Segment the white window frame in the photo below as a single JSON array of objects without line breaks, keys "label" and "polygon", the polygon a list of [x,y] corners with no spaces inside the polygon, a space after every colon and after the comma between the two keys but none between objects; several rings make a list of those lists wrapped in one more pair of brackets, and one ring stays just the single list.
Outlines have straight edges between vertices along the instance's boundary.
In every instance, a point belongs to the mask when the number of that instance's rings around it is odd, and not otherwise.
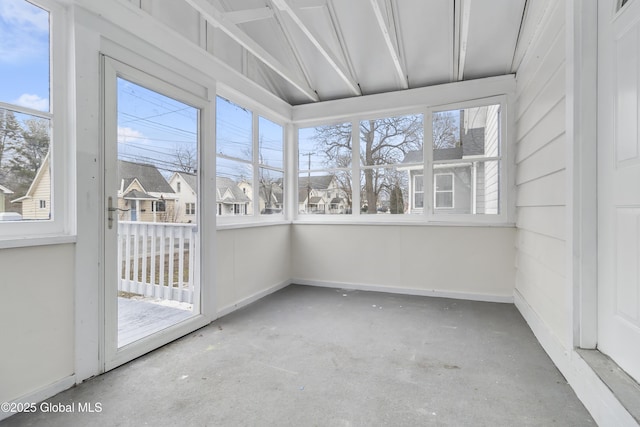
[{"label": "white window frame", "polygon": [[[259,199],[259,173],[261,168],[282,173],[284,184],[283,198],[286,198],[287,157],[286,124],[266,109],[258,104],[242,97],[236,93],[229,91],[221,86],[216,94],[216,101],[220,97],[251,112],[252,116],[252,159],[248,160],[220,154],[216,154],[216,159],[221,158],[252,166],[252,176],[253,200],[258,196],[258,202],[251,201],[252,209],[250,213],[245,204],[243,207],[244,214],[227,214],[221,213],[221,207],[218,208],[216,216],[218,228],[268,224],[288,223],[285,218],[287,205],[283,206],[283,212],[278,214],[261,214]],[[260,163],[259,154],[259,117],[261,117],[282,127],[283,155],[282,169]]]},{"label": "white window frame", "polygon": [[[434,198],[433,203],[434,209],[442,210],[449,209],[455,209],[455,175],[449,171],[445,173],[434,173],[434,181],[433,196]],[[451,190],[437,191],[437,178],[440,176],[451,176]],[[451,206],[437,206],[437,193],[451,193],[452,197],[452,201]]]},{"label": "white window frame", "polygon": [[50,79],[49,84],[50,112],[43,112],[0,101],[0,107],[16,112],[47,119],[50,123],[50,170],[51,182],[50,219],[46,220],[0,222],[0,248],[70,242],[74,241],[75,225],[73,221],[75,214],[72,179],[74,175],[72,156],[74,140],[70,136],[68,129],[73,127],[73,113],[69,107],[67,88],[71,86],[68,70],[68,18],[66,9],[54,0],[28,0],[34,5],[41,8],[49,13],[50,31]]},{"label": "white window frame", "polygon": [[[493,224],[498,223],[508,223],[512,209],[508,204],[512,201],[513,193],[507,198],[508,190],[511,186],[511,182],[509,162],[509,153],[507,129],[509,114],[507,108],[508,104],[506,95],[499,95],[479,99],[430,107],[425,122],[426,134],[425,147],[430,146],[425,152],[426,163],[431,166],[430,171],[427,175],[425,182],[434,194],[431,199],[433,204],[427,213],[428,221],[447,223]],[[456,110],[479,107],[491,106],[500,105],[498,143],[500,153],[496,156],[479,156],[468,161],[485,163],[495,161],[499,163],[499,214],[455,213],[443,213],[450,209],[444,208],[435,208],[435,182],[433,175],[437,165],[444,166],[448,163],[455,164],[461,160],[439,161],[433,161],[433,139],[432,132],[433,114],[437,112]]]},{"label": "white window frame", "polygon": [[[352,215],[309,215],[294,213],[293,219],[294,223],[383,223],[479,225],[486,224],[513,225],[513,188],[510,163],[512,161],[509,146],[510,138],[506,131],[510,124],[509,101],[510,92],[506,89],[504,94],[479,96],[473,100],[444,104],[436,104],[386,110],[381,109],[372,114],[362,113],[341,116],[331,115],[325,120],[321,118],[315,119],[300,120],[294,124],[295,153],[294,174],[296,178],[307,170],[299,170],[298,139],[300,129],[343,123],[352,123],[352,132],[357,132],[360,121],[364,120],[424,113],[424,147],[423,189],[427,189],[424,198],[424,207],[422,213],[398,215],[374,215],[360,214],[359,209],[354,209]],[[499,197],[500,210],[498,214],[450,213],[444,214],[445,209],[434,209],[435,203],[432,121],[434,112],[485,106],[500,105],[499,136],[498,140],[500,155],[496,157],[480,157],[477,161],[498,161],[500,170]],[[359,134],[352,133],[352,153],[359,153],[360,147]],[[354,161],[352,169],[354,176],[359,176],[361,168],[358,161]],[[360,206],[360,192],[353,192],[353,206]],[[295,206],[299,207],[296,184],[294,191]],[[459,83],[455,86],[473,85],[475,90],[476,83]],[[299,108],[312,110],[313,106]],[[444,164],[439,161],[434,164]]]}]

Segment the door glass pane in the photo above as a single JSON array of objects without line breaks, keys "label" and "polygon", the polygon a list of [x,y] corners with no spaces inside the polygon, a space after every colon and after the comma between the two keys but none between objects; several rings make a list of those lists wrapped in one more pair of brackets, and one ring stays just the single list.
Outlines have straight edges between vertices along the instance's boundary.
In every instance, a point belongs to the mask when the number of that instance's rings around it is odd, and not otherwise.
[{"label": "door glass pane", "polygon": [[118,348],[189,318],[199,311],[195,303],[198,286],[197,264],[198,256],[197,236],[198,230],[198,132],[199,111],[195,108],[121,78],[117,78],[118,151],[118,193],[117,197],[118,221]]}]

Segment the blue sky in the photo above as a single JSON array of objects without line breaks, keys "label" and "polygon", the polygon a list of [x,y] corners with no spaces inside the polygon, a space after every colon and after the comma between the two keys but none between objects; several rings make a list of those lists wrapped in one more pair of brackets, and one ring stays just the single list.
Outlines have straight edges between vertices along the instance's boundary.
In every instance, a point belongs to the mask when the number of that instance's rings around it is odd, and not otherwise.
[{"label": "blue sky", "polygon": [[49,111],[49,13],[23,0],[0,0],[0,101],[19,105],[42,111]]}]

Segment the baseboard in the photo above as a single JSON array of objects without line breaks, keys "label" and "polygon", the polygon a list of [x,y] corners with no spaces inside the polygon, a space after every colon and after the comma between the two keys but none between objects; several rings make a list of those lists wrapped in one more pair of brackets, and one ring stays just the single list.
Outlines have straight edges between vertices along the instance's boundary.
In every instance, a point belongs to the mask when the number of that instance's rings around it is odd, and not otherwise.
[{"label": "baseboard", "polygon": [[575,349],[566,349],[559,340],[542,320],[521,294],[516,290],[514,294],[514,303],[544,349],[555,364],[596,422],[600,427],[638,427],[639,425],[622,405],[611,391],[584,360]]},{"label": "baseboard", "polygon": [[[75,375],[71,375],[39,389],[31,393],[25,395],[10,402],[10,406],[15,404],[19,404],[23,405],[26,404],[39,403],[57,394],[74,386],[76,382]],[[0,411],[0,421],[1,421],[15,414],[12,412],[6,412]]]},{"label": "baseboard", "polygon": [[301,279],[292,279],[289,283],[311,286],[334,288],[380,292],[409,295],[435,297],[486,302],[509,303],[514,303],[513,296],[506,296],[458,292],[447,291],[392,287],[379,285],[370,285],[351,283],[338,282],[320,281]]},{"label": "baseboard", "polygon": [[293,283],[291,280],[287,280],[280,283],[259,292],[253,294],[233,304],[223,307],[217,311],[216,316],[218,318],[226,315],[231,313],[260,299],[268,295],[286,287]]}]

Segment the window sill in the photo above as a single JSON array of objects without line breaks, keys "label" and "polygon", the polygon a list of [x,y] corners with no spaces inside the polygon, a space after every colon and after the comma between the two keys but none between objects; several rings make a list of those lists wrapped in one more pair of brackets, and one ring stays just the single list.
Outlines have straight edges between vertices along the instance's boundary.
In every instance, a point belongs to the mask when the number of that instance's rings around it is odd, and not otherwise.
[{"label": "window sill", "polygon": [[0,239],[0,249],[21,248],[26,247],[71,244],[76,243],[76,235],[42,235],[40,236],[18,237],[12,238]]},{"label": "window sill", "polygon": [[321,219],[309,218],[298,218],[292,222],[295,225],[345,225],[374,226],[397,226],[458,227],[474,227],[497,228],[515,228],[515,223],[498,221],[480,221],[476,222],[468,221],[442,221],[432,220],[428,221],[423,218],[390,219],[372,218],[366,218],[362,215],[357,218],[352,218],[348,219],[342,218],[325,218]]}]

